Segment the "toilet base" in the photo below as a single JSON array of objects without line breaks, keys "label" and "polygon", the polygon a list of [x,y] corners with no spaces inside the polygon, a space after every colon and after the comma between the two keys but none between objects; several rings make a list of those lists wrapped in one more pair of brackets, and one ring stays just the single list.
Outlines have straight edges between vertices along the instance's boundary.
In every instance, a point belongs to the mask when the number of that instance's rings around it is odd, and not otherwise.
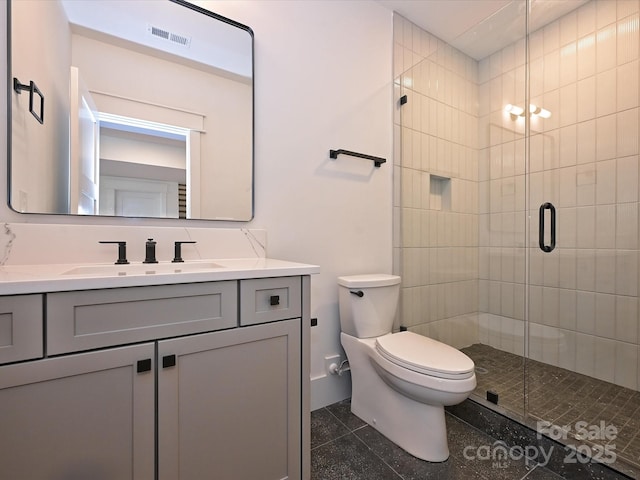
[{"label": "toilet base", "polygon": [[446,461],[449,456],[444,409],[444,405],[431,405],[419,402],[402,394],[389,386],[376,371],[369,353],[374,344],[368,345],[369,340],[363,341],[342,333],[341,340],[350,364],[352,385],[351,412],[369,424],[390,440],[412,455],[420,459],[432,462]]},{"label": "toilet base", "polygon": [[447,460],[449,456],[445,418],[444,407],[420,404],[397,393],[388,399],[384,394],[374,400],[384,407],[378,408],[371,405],[369,399],[352,395],[351,406],[352,413],[366,422],[394,443],[412,455],[420,459],[431,462],[442,462]]}]

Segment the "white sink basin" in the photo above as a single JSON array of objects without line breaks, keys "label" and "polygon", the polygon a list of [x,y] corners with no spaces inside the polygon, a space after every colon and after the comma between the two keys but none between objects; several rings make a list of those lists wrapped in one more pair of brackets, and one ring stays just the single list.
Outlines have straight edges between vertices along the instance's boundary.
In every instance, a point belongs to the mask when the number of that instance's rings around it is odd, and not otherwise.
[{"label": "white sink basin", "polygon": [[170,263],[148,264],[102,265],[94,265],[78,266],[66,271],[62,272],[63,275],[78,276],[119,276],[169,274],[200,272],[223,268],[223,266],[212,262],[192,263]]}]

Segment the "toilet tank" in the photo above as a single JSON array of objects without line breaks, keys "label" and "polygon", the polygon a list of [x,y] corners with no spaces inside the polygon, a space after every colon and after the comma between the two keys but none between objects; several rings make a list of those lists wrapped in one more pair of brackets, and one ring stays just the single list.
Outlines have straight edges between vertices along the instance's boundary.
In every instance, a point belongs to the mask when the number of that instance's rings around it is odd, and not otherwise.
[{"label": "toilet tank", "polygon": [[349,335],[359,338],[368,338],[377,337],[391,332],[398,303],[401,277],[387,274],[367,274],[363,275],[344,276],[338,277],[339,293],[339,311],[341,327],[341,331]]}]

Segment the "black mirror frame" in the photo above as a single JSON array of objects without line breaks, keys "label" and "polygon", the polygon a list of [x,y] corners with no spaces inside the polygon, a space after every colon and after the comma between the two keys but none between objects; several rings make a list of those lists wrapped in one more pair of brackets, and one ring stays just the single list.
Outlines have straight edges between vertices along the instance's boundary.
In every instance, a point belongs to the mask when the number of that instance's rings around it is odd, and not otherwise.
[{"label": "black mirror frame", "polygon": [[[221,220],[200,218],[196,219],[184,219],[153,217],[130,217],[110,215],[85,215],[63,213],[20,212],[11,205],[12,155],[12,102],[13,88],[7,88],[7,150],[6,154],[7,168],[7,193],[6,202],[9,209],[17,213],[37,216],[46,215],[82,217],[99,217],[117,219],[125,219],[142,218],[163,221],[180,221],[184,220],[212,222],[250,222],[255,216],[255,84],[255,58],[254,31],[248,26],[183,0],[167,0],[173,3],[177,4],[204,15],[246,31],[250,35],[251,43],[252,98],[252,114],[251,125],[252,133],[251,184],[251,214],[248,220]],[[14,86],[14,81],[12,75],[12,56],[11,5],[13,0],[6,0],[7,70],[7,86]]]}]

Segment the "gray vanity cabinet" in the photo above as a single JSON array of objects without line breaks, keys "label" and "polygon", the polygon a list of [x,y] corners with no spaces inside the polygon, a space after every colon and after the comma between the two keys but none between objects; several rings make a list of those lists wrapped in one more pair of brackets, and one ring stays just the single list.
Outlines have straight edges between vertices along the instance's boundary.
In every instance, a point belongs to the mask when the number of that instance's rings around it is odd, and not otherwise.
[{"label": "gray vanity cabinet", "polygon": [[258,480],[300,479],[301,457],[300,433],[301,429],[300,320],[288,320],[274,323],[158,342],[158,402],[159,480],[200,480],[206,478]]},{"label": "gray vanity cabinet", "polygon": [[153,369],[138,373],[138,361],[153,360],[154,343],[137,345],[4,366],[0,368],[0,478],[22,480],[95,479],[154,480],[154,378]]},{"label": "gray vanity cabinet", "polygon": [[121,480],[192,480],[215,479],[252,480],[309,479],[309,365],[306,353],[309,347],[309,276],[282,277],[50,293],[0,299],[8,319],[23,319],[46,328],[34,329],[28,342],[41,348],[27,352],[41,359],[0,364],[0,478],[34,480],[114,479]]}]

